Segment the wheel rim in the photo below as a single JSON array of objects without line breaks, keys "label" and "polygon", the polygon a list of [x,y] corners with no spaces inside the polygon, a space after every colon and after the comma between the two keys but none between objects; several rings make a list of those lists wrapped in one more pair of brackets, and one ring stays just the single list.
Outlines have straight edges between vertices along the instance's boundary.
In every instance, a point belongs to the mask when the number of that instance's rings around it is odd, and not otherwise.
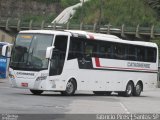
[{"label": "wheel rim", "polygon": [[130,95],[131,95],[132,91],[132,85],[128,85],[127,90],[127,94]]},{"label": "wheel rim", "polygon": [[141,89],[142,91],[141,85],[137,84],[136,87],[136,93],[139,94],[141,93]]},{"label": "wheel rim", "polygon": [[71,81],[70,80],[67,84],[66,92],[68,93],[72,93],[74,89],[74,87]]}]

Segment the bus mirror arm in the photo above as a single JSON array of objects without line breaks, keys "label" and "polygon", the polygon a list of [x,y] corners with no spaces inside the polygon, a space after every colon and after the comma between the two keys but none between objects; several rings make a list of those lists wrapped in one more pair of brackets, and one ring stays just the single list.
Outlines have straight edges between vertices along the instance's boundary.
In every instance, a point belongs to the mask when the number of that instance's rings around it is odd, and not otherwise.
[{"label": "bus mirror arm", "polygon": [[11,57],[11,49],[12,45],[4,45],[2,48],[2,56],[9,58]]},{"label": "bus mirror arm", "polygon": [[52,55],[52,52],[55,47],[53,46],[49,47],[47,47],[46,52],[46,59],[51,59]]}]

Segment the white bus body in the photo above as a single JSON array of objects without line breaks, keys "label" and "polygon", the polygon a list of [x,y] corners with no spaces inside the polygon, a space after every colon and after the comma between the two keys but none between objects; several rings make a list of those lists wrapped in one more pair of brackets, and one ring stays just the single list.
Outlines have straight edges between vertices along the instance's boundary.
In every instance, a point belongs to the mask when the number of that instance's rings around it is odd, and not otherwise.
[{"label": "white bus body", "polygon": [[81,90],[94,91],[95,94],[109,94],[113,91],[117,92],[121,95],[129,96],[133,95],[138,96],[140,95],[141,91],[149,89],[155,88],[157,84],[158,60],[158,48],[156,44],[147,42],[133,41],[123,40],[115,36],[96,33],[92,33],[83,31],[75,31],[77,30],[69,31],[61,31],[39,30],[29,30],[27,31],[21,31],[17,37],[16,41],[13,47],[11,58],[9,71],[9,75],[12,87],[30,89],[32,93],[36,94],[40,94],[44,91],[59,91],[63,94],[68,95],[73,95],[76,90]]}]

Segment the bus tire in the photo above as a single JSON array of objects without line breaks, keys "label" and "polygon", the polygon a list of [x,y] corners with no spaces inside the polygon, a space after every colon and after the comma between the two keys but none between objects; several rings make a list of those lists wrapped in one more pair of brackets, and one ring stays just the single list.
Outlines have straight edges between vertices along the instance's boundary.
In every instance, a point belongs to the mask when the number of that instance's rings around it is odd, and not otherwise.
[{"label": "bus tire", "polygon": [[140,96],[141,93],[143,89],[143,86],[139,81],[134,88],[133,95],[136,96]]},{"label": "bus tire", "polygon": [[134,88],[134,86],[132,82],[128,82],[127,86],[126,87],[126,91],[125,89],[124,95],[125,97],[129,97],[132,96]]},{"label": "bus tire", "polygon": [[30,92],[35,95],[41,95],[43,92],[43,90],[34,90],[30,89]]},{"label": "bus tire", "polygon": [[61,94],[66,96],[70,96],[74,95],[74,94],[76,90],[76,84],[75,80],[71,79],[72,80],[69,80],[67,84],[66,89],[65,91],[61,91]]}]

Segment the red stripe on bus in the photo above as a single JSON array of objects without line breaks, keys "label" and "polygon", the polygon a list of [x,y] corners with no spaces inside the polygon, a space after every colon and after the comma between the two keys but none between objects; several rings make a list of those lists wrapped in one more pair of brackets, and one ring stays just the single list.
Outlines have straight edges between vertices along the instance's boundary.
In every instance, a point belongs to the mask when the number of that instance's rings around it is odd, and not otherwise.
[{"label": "red stripe on bus", "polygon": [[152,71],[157,72],[157,70],[144,69],[140,68],[128,68],[116,67],[103,66],[100,67],[105,68],[113,69],[126,70],[139,70]]},{"label": "red stripe on bus", "polygon": [[103,66],[100,65],[100,61],[99,58],[95,58],[96,67],[100,67],[106,69],[104,68],[108,69],[112,69],[123,70],[140,70],[151,71],[158,72],[158,70],[145,69],[139,68],[129,68],[117,67]]},{"label": "red stripe on bus", "polygon": [[96,67],[101,67],[100,63],[99,58],[95,58]]},{"label": "red stripe on bus", "polygon": [[88,34],[89,38],[92,40],[94,40],[94,36],[92,34]]}]

